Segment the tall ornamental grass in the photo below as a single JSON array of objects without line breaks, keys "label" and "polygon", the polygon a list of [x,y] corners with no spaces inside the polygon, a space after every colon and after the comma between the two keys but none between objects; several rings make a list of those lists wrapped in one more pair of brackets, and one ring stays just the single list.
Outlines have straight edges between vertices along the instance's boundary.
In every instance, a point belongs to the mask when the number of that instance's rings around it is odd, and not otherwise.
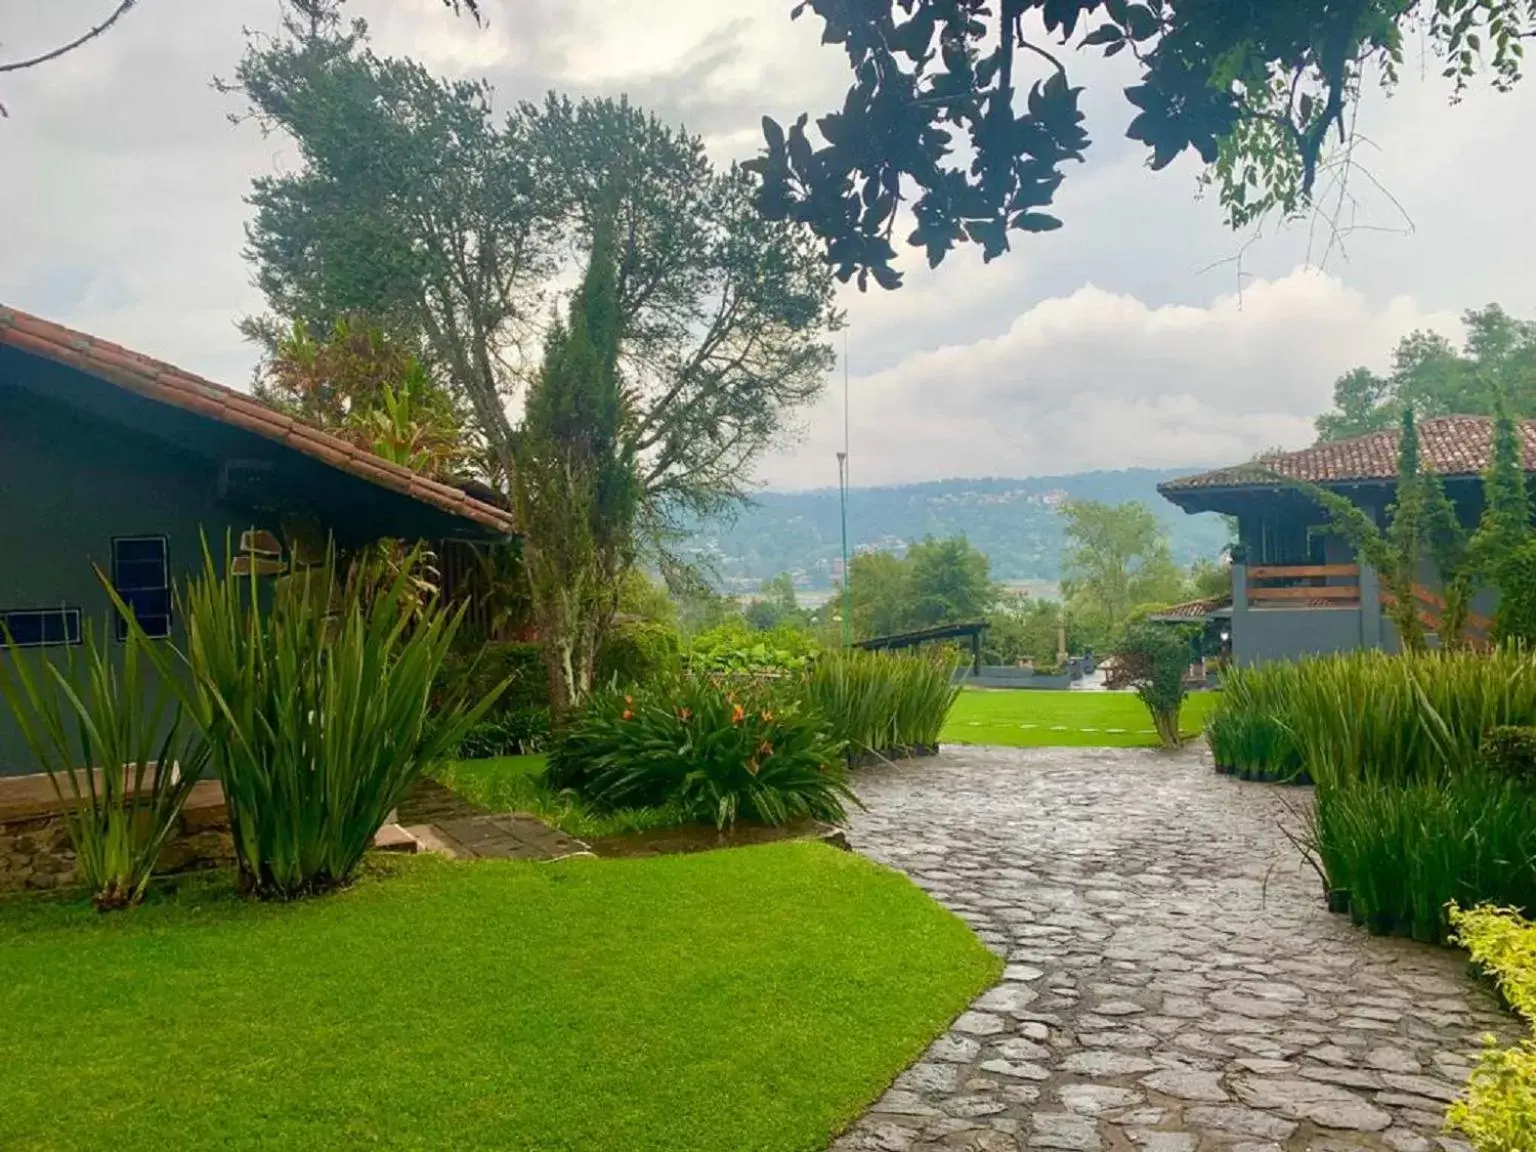
[{"label": "tall ornamental grass", "polygon": [[81,880],[90,888],[95,906],[104,910],[129,906],[140,901],[163,848],[176,831],[185,802],[208,763],[209,747],[183,716],[168,687],[145,669],[152,642],[138,629],[130,630],[118,657],[88,624],[81,655],[68,648],[63,666],[15,646],[7,630],[0,649],[0,687],[36,760],[48,775],[63,808],[65,824]]},{"label": "tall ornamental grass", "polygon": [[804,692],[807,702],[826,718],[835,738],[844,743],[853,754],[907,754],[936,750],[943,727],[961,688],[953,680],[954,665],[947,657],[850,650],[822,654],[804,674]]},{"label": "tall ornamental grass", "polygon": [[1536,910],[1536,793],[1515,781],[1481,769],[1472,769],[1445,779],[1410,783],[1359,782],[1318,791],[1312,844],[1332,890],[1347,895],[1351,915],[1375,932],[1405,935],[1432,942],[1449,936],[1448,904],[1490,902]]},{"label": "tall ornamental grass", "polygon": [[337,561],[288,577],[276,587],[220,572],[205,549],[204,571],[190,581],[178,601],[188,634],[179,677],[188,714],[207,740],[213,765],[224,787],[242,890],[283,899],[320,891],[350,880],[380,827],[427,765],[448,755],[495,699],[495,691],[470,708],[462,700],[432,703],[433,685],[463,615],[419,595],[412,578],[418,561],[412,556],[383,584],[338,583]]},{"label": "tall ornamental grass", "polygon": [[1283,775],[1298,761],[1322,789],[1360,781],[1394,784],[1443,779],[1479,762],[1483,741],[1495,727],[1536,725],[1536,655],[1510,648],[1488,652],[1424,652],[1395,655],[1369,651],[1234,671],[1224,682],[1223,698],[1210,723],[1215,756]]}]

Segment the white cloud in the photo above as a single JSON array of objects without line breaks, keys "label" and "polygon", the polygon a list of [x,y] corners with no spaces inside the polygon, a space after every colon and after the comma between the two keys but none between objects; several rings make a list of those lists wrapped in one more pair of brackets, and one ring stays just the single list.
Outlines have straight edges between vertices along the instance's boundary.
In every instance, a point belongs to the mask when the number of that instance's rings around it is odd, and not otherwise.
[{"label": "white cloud", "polygon": [[[1312,417],[1330,405],[1332,381],[1356,363],[1382,368],[1398,338],[1417,327],[1435,327],[1457,339],[1460,323],[1454,314],[1428,312],[1406,297],[1377,303],[1330,275],[1300,269],[1279,280],[1254,282],[1243,294],[1219,297],[1202,306],[1152,304],[1090,286],[1027,308],[999,335],[913,354],[885,370],[851,379],[853,469],[860,485],[967,475],[1061,474],[1084,469],[1213,464],[1243,460],[1268,446],[1301,447],[1312,438]],[[776,486],[820,487],[835,479],[835,452],[841,445],[841,388],[837,384],[807,422],[810,431],[801,445],[765,462],[760,476]]]}]

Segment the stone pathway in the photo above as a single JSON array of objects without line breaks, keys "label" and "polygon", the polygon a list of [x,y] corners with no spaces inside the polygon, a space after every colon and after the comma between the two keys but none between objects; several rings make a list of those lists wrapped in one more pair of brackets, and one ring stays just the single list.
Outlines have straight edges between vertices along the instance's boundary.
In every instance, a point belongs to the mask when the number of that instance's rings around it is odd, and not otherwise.
[{"label": "stone pathway", "polygon": [[1467,1146],[1443,1133],[1442,1114],[1467,1074],[1482,1033],[1510,1036],[1512,1025],[1468,976],[1457,952],[1371,936],[1321,907],[1320,882],[1279,830],[1280,820],[1297,829],[1308,793],[1217,777],[1202,753],[1088,749],[950,749],[939,757],[862,772],[858,789],[869,807],[851,819],[853,848],[901,870],[967,921],[1008,963],[1002,982],[982,996],[833,1148],[834,1152],[923,1152],[927,1150],[1109,1152],[1338,1152],[1354,1149],[1461,1152]]},{"label": "stone pathway", "polygon": [[556,860],[589,853],[588,845],[547,825],[532,816],[514,813],[498,814],[482,809],[435,781],[423,777],[398,809],[398,823],[424,851],[436,852],[454,858],[486,858],[543,861]]}]

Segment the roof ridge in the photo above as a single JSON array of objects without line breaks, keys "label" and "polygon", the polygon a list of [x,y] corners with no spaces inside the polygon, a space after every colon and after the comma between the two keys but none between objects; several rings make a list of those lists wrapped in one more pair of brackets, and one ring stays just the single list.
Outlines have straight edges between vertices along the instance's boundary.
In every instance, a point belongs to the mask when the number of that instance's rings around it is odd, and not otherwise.
[{"label": "roof ridge", "polygon": [[515,532],[515,519],[506,511],[471,496],[460,488],[429,478],[269,406],[253,396],[126,347],[0,303],[0,343],[72,367],[141,396],[236,427],[281,444],[346,473],[500,532]]}]

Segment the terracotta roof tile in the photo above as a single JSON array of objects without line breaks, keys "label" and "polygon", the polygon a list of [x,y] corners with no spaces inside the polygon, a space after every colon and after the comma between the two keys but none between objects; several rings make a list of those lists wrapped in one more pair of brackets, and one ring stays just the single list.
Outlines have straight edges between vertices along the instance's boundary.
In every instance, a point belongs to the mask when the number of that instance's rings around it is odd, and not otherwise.
[{"label": "terracotta roof tile", "polygon": [[431,480],[267,407],[254,398],[123,347],[0,304],[0,344],[79,369],[143,397],[237,427],[282,444],[340,470],[503,534],[515,531],[515,521],[509,512],[471,497],[457,488]]},{"label": "terracotta roof tile", "polygon": [[1197,621],[1205,619],[1215,612],[1232,606],[1232,596],[1217,596],[1194,600],[1158,609],[1150,614],[1150,618],[1159,621]]},{"label": "terracotta roof tile", "polygon": [[[1270,475],[1322,484],[1395,480],[1397,473],[1399,429],[1390,429],[1347,440],[1320,444],[1295,452],[1269,457],[1261,462],[1239,465],[1165,482],[1158,489],[1165,494],[1202,489],[1269,486],[1284,482]],[[1454,415],[1428,418],[1418,422],[1425,468],[1446,477],[1473,476],[1485,471],[1491,460],[1493,425],[1491,417]],[[1536,420],[1521,421],[1526,471],[1536,471]]]}]

